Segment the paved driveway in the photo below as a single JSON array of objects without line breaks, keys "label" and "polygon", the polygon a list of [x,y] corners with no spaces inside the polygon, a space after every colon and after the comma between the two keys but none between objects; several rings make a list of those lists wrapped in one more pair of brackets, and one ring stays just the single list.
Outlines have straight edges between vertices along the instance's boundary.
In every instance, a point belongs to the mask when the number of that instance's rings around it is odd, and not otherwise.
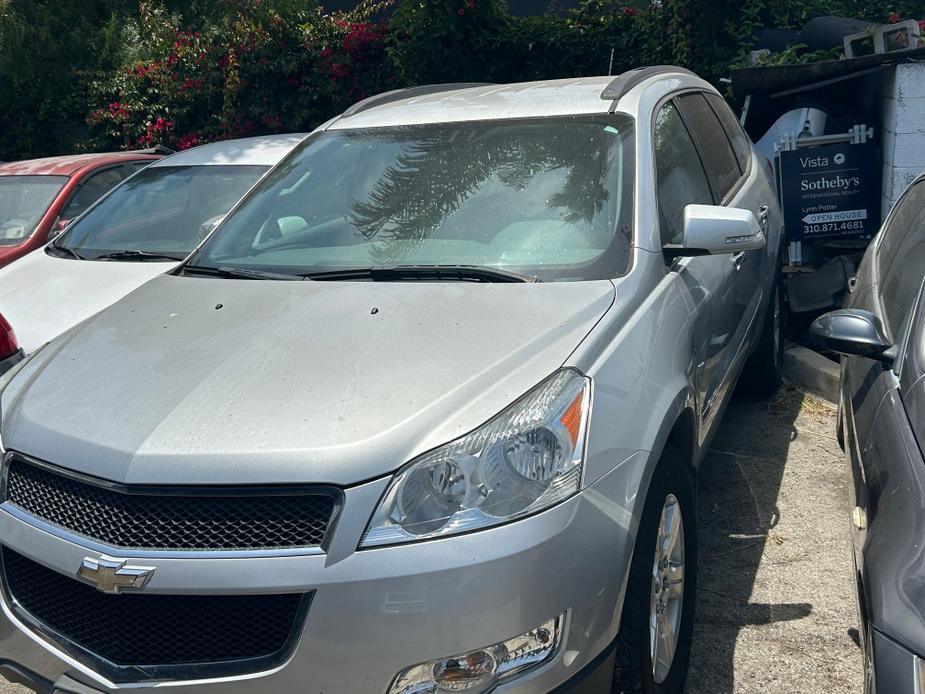
[{"label": "paved driveway", "polygon": [[[703,465],[700,482],[700,589],[695,637],[687,694],[823,694],[861,692],[860,652],[848,632],[856,626],[848,536],[847,467],[834,439],[834,408],[786,388],[769,402],[732,404]],[[28,690],[0,680],[0,694],[21,694]]]}]

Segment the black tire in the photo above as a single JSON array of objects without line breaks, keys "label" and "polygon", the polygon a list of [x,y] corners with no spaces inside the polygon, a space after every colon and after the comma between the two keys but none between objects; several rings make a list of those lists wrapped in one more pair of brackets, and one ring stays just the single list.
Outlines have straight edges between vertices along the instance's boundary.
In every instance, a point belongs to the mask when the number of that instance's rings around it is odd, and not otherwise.
[{"label": "black tire", "polygon": [[[644,506],[630,569],[620,631],[617,639],[613,694],[681,694],[686,678],[692,639],[697,578],[697,560],[696,513],[693,474],[690,464],[673,448],[669,446],[655,471]],[[684,532],[684,588],[676,650],[666,677],[657,684],[653,671],[649,623],[656,544],[663,505],[670,494],[675,496],[680,506]]]},{"label": "black tire", "polygon": [[745,364],[740,382],[742,391],[749,396],[757,398],[765,398],[775,394],[781,383],[781,368],[783,353],[783,334],[784,312],[783,299],[780,282],[776,281],[773,286],[773,291],[765,313],[758,345]]}]

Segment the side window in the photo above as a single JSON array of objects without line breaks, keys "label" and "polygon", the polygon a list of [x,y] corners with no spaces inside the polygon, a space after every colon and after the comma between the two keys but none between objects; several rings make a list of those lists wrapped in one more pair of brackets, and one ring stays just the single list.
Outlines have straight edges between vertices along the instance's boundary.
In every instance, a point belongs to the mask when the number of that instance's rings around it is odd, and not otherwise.
[{"label": "side window", "polygon": [[677,244],[682,242],[684,208],[689,204],[713,204],[713,199],[705,172],[695,147],[674,103],[669,102],[659,110],[655,122],[655,149],[657,188],[662,244]]},{"label": "side window", "polygon": [[725,100],[717,94],[707,93],[705,97],[709,103],[720,122],[732,146],[740,170],[743,174],[748,171],[751,154],[751,141]]},{"label": "side window", "polygon": [[68,220],[73,220],[83,212],[107,192],[125,178],[123,167],[119,166],[103,170],[89,175],[79,186],[61,213],[60,218]]},{"label": "side window", "polygon": [[887,226],[883,231],[884,236],[879,245],[878,254],[878,270],[881,301],[887,326],[894,339],[901,335],[906,323],[911,317],[915,302],[925,276],[925,181],[913,187],[900,201]]},{"label": "side window", "polygon": [[730,143],[713,110],[706,101],[701,93],[682,95],[677,99],[680,110],[703,160],[704,167],[713,192],[716,204],[720,204],[742,174]]}]

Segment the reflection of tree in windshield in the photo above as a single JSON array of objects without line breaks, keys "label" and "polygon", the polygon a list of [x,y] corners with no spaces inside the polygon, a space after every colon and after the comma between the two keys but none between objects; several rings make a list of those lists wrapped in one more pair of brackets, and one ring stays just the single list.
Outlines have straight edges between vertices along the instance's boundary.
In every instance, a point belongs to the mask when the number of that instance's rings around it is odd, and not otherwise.
[{"label": "reflection of tree in windshield", "polygon": [[[560,120],[489,128],[485,126],[427,129],[419,127],[390,130],[387,141],[401,145],[401,152],[383,172],[365,199],[353,201],[349,220],[363,236],[376,243],[376,255],[382,260],[399,257],[434,235],[469,199],[481,192],[504,190],[507,199],[526,189],[538,175],[551,176],[557,188],[543,199],[532,199],[536,213],[542,213],[541,203],[564,223],[600,226],[602,220],[594,220],[618,191],[609,189],[615,181],[607,179],[620,161],[619,151],[627,134],[587,118],[570,122]],[[468,229],[466,235],[470,238],[483,234],[488,241],[493,229]],[[604,219],[612,236],[614,220]]]}]

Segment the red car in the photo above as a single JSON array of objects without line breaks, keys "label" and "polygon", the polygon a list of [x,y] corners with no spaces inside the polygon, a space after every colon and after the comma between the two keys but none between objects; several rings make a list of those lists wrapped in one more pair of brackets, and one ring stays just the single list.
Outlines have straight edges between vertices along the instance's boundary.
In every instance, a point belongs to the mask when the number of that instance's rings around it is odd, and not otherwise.
[{"label": "red car", "polygon": [[162,157],[160,149],[130,152],[89,154],[55,157],[0,164],[0,268],[47,243],[52,231],[61,229],[117,184],[137,170]]}]

